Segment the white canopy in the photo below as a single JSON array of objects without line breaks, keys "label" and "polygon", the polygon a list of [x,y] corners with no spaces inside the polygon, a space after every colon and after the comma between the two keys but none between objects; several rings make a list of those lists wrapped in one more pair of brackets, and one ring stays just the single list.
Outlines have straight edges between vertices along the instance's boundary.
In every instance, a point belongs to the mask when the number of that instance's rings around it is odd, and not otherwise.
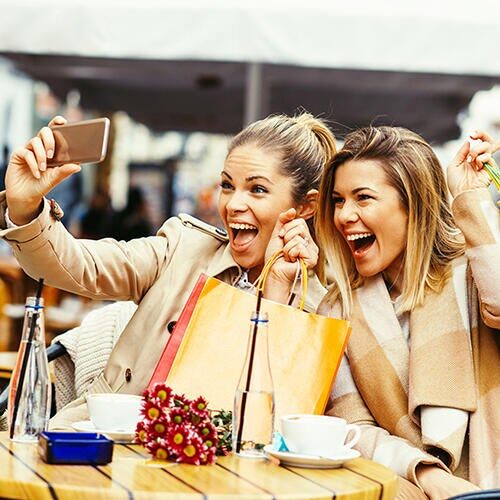
[{"label": "white canopy", "polygon": [[500,26],[500,5],[498,0],[483,0],[475,5],[468,0],[311,0],[297,2],[286,0],[0,0],[0,52],[72,55],[96,57],[243,62],[256,62],[326,68],[340,68],[482,75],[499,76],[500,72],[497,31]]}]

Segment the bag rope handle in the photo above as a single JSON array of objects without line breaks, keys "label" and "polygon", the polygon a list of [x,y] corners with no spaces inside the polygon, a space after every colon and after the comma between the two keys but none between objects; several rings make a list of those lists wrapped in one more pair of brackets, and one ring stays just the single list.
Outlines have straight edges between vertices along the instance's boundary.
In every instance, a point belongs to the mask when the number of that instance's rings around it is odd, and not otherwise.
[{"label": "bag rope handle", "polygon": [[[266,282],[270,271],[272,267],[283,255],[283,251],[279,251],[275,252],[265,264],[258,279],[256,283],[256,288],[259,293],[263,294]],[[299,306],[299,310],[303,311],[304,307],[305,301],[308,285],[308,278],[307,267],[303,259],[299,258],[298,260],[301,277],[302,289],[302,294]],[[296,281],[294,279],[294,284]]]}]

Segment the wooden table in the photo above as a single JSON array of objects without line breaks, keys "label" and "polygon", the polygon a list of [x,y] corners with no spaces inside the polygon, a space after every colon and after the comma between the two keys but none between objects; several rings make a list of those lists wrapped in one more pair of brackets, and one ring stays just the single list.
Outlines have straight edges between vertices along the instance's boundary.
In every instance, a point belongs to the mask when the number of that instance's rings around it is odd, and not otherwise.
[{"label": "wooden table", "polygon": [[69,498],[74,499],[147,498],[178,499],[205,498],[232,498],[258,499],[269,498],[304,499],[389,500],[395,498],[397,487],[397,476],[387,468],[371,461],[359,458],[349,462],[343,469],[309,469],[278,466],[264,460],[240,459],[232,455],[218,458],[215,465],[198,467],[167,462],[162,466],[148,464],[148,456],[142,447],[135,445],[115,445],[113,462],[105,466],[66,466],[45,464],[38,456],[36,445],[11,443],[4,431],[0,436],[0,498]]}]

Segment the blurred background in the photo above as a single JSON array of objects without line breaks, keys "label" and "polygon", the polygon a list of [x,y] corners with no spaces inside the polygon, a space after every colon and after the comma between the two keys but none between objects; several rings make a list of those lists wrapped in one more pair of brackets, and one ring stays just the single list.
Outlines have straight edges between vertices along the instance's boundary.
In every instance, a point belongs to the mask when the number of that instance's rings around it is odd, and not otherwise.
[{"label": "blurred background", "polygon": [[[484,129],[500,140],[500,58],[497,53],[500,6],[497,0],[484,0],[476,7],[465,1],[342,1],[219,0],[98,0],[0,0],[0,180],[2,184],[9,155],[58,113],[72,121],[103,116],[111,119],[111,137],[106,160],[98,165],[88,165],[52,193],[65,211],[63,222],[75,236],[94,238],[109,236],[124,238],[152,234],[172,213],[187,212],[218,225],[215,202],[219,175],[230,137],[248,123],[272,113],[293,113],[304,109],[327,120],[340,141],[352,129],[370,124],[405,126],[423,135],[435,148],[444,164],[450,159],[460,141],[475,129]],[[0,350],[17,350],[21,305],[33,286],[2,244],[0,248]],[[50,289],[46,294],[48,331],[54,335],[78,324],[83,313],[95,305]]]}]

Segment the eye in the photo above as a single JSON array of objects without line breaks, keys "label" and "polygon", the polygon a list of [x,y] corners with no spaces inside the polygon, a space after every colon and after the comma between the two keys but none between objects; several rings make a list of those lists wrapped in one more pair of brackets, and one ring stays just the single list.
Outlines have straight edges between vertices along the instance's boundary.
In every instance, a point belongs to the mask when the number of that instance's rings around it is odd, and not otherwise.
[{"label": "eye", "polygon": [[224,181],[221,181],[220,186],[222,190],[228,190],[232,189],[233,185],[232,187],[231,183],[226,180],[222,180]]},{"label": "eye", "polygon": [[358,195],[358,200],[363,201],[365,201],[373,199],[373,195],[372,197],[371,195],[364,193]]},{"label": "eye", "polygon": [[334,196],[336,195],[332,196],[332,199],[334,206],[339,206],[344,203],[344,198],[343,198],[339,196]]},{"label": "eye", "polygon": [[252,185],[251,192],[254,193],[259,194],[268,193],[268,189],[261,185],[254,185],[253,187]]}]

